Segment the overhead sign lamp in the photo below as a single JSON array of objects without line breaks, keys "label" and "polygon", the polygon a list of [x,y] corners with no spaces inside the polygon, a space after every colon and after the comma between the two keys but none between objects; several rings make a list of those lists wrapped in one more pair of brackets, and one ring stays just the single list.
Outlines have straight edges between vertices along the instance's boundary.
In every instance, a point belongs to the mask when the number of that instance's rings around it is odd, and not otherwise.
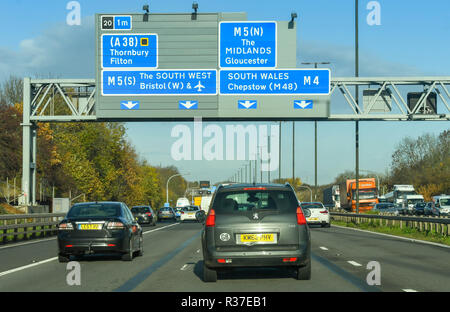
[{"label": "overhead sign lamp", "polygon": [[143,21],[146,22],[148,22],[149,6],[147,3],[145,6],[144,4],[142,10],[146,11],[145,12],[143,17]]},{"label": "overhead sign lamp", "polygon": [[198,3],[197,2],[193,2],[192,7],[192,8],[194,11],[191,16],[191,20],[196,20],[197,18]]},{"label": "overhead sign lamp", "polygon": [[290,29],[293,29],[294,27],[294,19],[296,19],[298,17],[296,12],[292,12],[291,15],[291,19],[288,25],[289,30]]}]

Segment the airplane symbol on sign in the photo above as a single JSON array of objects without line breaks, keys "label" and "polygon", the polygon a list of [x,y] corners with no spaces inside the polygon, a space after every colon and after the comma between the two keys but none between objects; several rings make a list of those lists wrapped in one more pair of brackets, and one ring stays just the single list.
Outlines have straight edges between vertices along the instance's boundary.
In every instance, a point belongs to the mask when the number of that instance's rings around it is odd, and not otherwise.
[{"label": "airplane symbol on sign", "polygon": [[202,85],[200,81],[198,81],[198,84],[193,88],[197,88],[199,93],[200,92],[203,90],[201,89],[206,87]]}]

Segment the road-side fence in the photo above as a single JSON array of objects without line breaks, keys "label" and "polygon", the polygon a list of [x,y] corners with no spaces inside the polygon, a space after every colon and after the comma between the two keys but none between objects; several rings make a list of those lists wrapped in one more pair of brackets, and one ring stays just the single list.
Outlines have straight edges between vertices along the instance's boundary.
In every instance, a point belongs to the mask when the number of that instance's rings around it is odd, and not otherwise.
[{"label": "road-side fence", "polygon": [[373,222],[381,226],[387,226],[405,228],[414,228],[421,232],[434,232],[444,236],[449,236],[450,234],[449,229],[450,219],[446,218],[439,218],[416,216],[397,216],[381,214],[378,215],[374,214],[360,214],[352,213],[330,212],[330,214],[334,220],[357,224]]},{"label": "road-side fence", "polygon": [[8,242],[8,237],[12,238],[13,241],[17,241],[20,235],[22,240],[23,239],[35,238],[39,232],[41,237],[46,236],[55,235],[57,231],[56,225],[62,220],[66,213],[36,213],[34,214],[16,214],[0,215],[0,240],[4,243]]}]

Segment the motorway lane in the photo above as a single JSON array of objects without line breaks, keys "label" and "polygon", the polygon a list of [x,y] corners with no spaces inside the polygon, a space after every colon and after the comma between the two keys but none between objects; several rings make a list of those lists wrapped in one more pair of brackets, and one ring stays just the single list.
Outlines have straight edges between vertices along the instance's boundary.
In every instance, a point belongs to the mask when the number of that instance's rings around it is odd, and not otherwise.
[{"label": "motorway lane", "polygon": [[[68,272],[66,269],[66,263],[60,263],[56,260],[9,274],[0,277],[0,291],[111,291],[121,286],[133,276],[147,267],[152,263],[156,262],[175,249],[186,240],[184,235],[193,236],[199,229],[192,230],[178,231],[177,228],[180,224],[171,222],[162,222],[156,227],[144,227],[144,233],[147,231],[153,231],[144,235],[144,256],[134,258],[132,262],[121,261],[120,256],[96,255],[86,257],[79,262],[81,265],[81,286],[69,286],[66,282],[66,277]],[[34,244],[33,249],[29,249],[28,260],[33,256],[33,250],[48,248],[46,250],[50,258],[56,257],[56,240],[53,246]],[[0,250],[0,254],[6,250]]]},{"label": "motorway lane", "polygon": [[[31,263],[31,259],[53,258],[56,254],[56,241],[49,241],[10,248],[0,249],[0,259],[21,259],[15,267],[10,260],[0,271],[0,291],[284,291],[402,291],[406,289],[421,291],[448,291],[450,286],[450,278],[448,278],[450,249],[435,246],[420,244],[393,238],[336,227],[326,228],[312,228],[312,281],[298,281],[294,278],[293,271],[274,269],[241,269],[219,275],[218,283],[205,283],[201,280],[202,272],[202,256],[200,238],[201,224],[193,223],[185,223],[181,224],[166,222],[158,224],[157,228],[145,227],[143,231],[153,231],[144,235],[144,256],[135,258],[132,262],[122,262],[119,257],[103,256],[90,256],[81,261],[81,286],[68,286],[66,282],[66,265],[55,260],[3,276],[4,268],[8,269]],[[381,286],[368,286],[365,281],[368,271],[365,264],[373,260],[379,261],[381,266]]]},{"label": "motorway lane", "polygon": [[[380,288],[384,291],[401,291],[405,289],[413,289],[417,291],[450,291],[450,248],[441,247],[434,245],[424,244],[396,238],[332,226],[328,229],[312,228],[314,242],[313,251],[358,277],[365,280],[369,271],[365,266],[371,261],[379,261],[381,270],[381,284]],[[361,267],[352,265],[346,261],[353,261],[361,265]],[[318,249],[318,245],[328,248],[328,250]]]}]

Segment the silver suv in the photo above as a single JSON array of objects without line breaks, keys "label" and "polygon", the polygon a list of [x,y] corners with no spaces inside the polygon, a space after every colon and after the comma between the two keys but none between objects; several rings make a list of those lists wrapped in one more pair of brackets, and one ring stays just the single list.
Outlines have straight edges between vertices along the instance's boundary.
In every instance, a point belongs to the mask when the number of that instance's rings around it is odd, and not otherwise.
[{"label": "silver suv", "polygon": [[217,282],[217,271],[240,267],[283,267],[296,269],[296,279],[309,280],[311,276],[310,244],[310,232],[306,220],[310,214],[309,210],[300,208],[295,193],[289,184],[236,184],[218,187],[212,200],[202,233],[203,264],[203,281],[208,282]]}]

